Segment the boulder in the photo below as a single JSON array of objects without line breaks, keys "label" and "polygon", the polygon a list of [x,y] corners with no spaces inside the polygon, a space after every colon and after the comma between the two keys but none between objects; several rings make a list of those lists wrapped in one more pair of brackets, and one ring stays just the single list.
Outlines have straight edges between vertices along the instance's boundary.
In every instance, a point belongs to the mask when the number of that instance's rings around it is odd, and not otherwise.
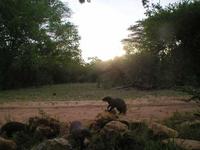
[{"label": "boulder", "polygon": [[186,139],[176,138],[168,138],[170,139],[166,139],[162,141],[164,144],[165,142],[165,144],[170,142],[174,143],[181,148],[188,150],[200,150],[200,141]]},{"label": "boulder", "polygon": [[53,138],[59,135],[60,131],[60,122],[57,120],[53,118],[47,118],[37,117],[33,117],[29,119],[29,123],[28,124],[30,131],[34,132],[38,132],[42,134],[48,138]]},{"label": "boulder", "polygon": [[131,120],[126,116],[118,116],[120,117],[116,120],[119,121],[125,124],[129,127],[130,127],[130,125],[132,121],[133,120]]},{"label": "boulder", "polygon": [[0,138],[0,150],[16,150],[17,148],[16,143],[14,141],[2,138],[1,136]]},{"label": "boulder", "polygon": [[114,132],[112,131],[117,132],[121,132],[128,131],[128,126],[125,124],[119,121],[112,121],[108,123],[103,127],[102,131],[105,133]]},{"label": "boulder", "polygon": [[115,113],[110,112],[106,111],[103,112],[98,114],[95,119],[97,121],[103,120],[107,120],[111,121],[112,120],[116,120],[118,117],[119,116]]},{"label": "boulder", "polygon": [[105,124],[109,122],[117,119],[118,117],[119,116],[115,113],[110,112],[106,111],[102,113],[100,113],[98,114],[95,119],[92,125],[91,124],[91,128],[97,130],[103,128]]},{"label": "boulder", "polygon": [[12,122],[8,122],[1,127],[1,134],[8,136],[6,137],[11,137],[18,132],[25,131],[27,128],[28,127],[24,124],[20,122],[10,121]]},{"label": "boulder", "polygon": [[127,125],[119,121],[111,121],[105,125],[100,131],[98,134],[99,134],[101,138],[102,136],[102,140],[104,140],[110,143],[108,144],[113,146],[108,147],[110,148],[108,149],[110,149],[115,146],[114,145],[119,144],[120,141],[118,140],[120,139],[124,136],[123,135],[129,131]]},{"label": "boulder", "polygon": [[121,117],[117,120],[125,124],[129,127],[129,129],[133,130],[136,129],[140,129],[142,127],[146,126],[146,125],[145,121],[139,120],[130,120],[129,118],[125,117]]},{"label": "boulder", "polygon": [[199,128],[200,130],[200,120],[196,120],[192,121],[187,121],[180,124],[180,127],[183,127],[188,126],[192,128]]},{"label": "boulder", "polygon": [[146,122],[139,120],[135,120],[133,121],[132,121],[128,124],[130,124],[130,129],[133,130],[137,129],[141,129],[145,127],[147,127],[147,126]]},{"label": "boulder", "polygon": [[174,137],[172,138],[178,137],[178,133],[177,131],[166,126],[158,123],[153,122],[153,123],[148,124],[148,128],[151,130],[152,130],[154,136],[161,138],[167,138]]},{"label": "boulder", "polygon": [[70,146],[69,141],[63,138],[57,138],[53,139],[47,140],[43,142],[38,145],[33,147],[31,150],[71,150],[71,144]]},{"label": "boulder", "polygon": [[35,132],[36,134],[37,135],[44,138],[53,138],[55,134],[53,130],[53,129],[48,126],[41,125],[37,127]]}]

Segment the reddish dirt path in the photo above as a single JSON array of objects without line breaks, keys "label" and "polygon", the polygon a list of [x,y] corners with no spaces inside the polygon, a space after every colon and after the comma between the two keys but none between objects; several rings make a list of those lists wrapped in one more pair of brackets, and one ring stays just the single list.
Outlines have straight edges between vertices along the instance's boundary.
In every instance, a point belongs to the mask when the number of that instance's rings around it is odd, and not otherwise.
[{"label": "reddish dirt path", "polygon": [[[39,110],[43,111],[49,115],[57,118],[62,121],[83,120],[89,120],[94,119],[97,114],[105,110],[107,104],[103,102],[99,101],[53,101],[49,102],[16,102],[4,103],[0,105],[0,124],[4,123],[4,122],[9,120],[26,121],[29,117],[39,115]],[[128,111],[126,116],[130,119],[148,119],[159,120],[164,119],[168,117],[177,111],[181,112],[186,111],[191,111],[197,108],[197,105],[193,103],[187,103],[181,100],[181,97],[149,97],[145,98],[131,100],[127,100],[128,107]]]}]

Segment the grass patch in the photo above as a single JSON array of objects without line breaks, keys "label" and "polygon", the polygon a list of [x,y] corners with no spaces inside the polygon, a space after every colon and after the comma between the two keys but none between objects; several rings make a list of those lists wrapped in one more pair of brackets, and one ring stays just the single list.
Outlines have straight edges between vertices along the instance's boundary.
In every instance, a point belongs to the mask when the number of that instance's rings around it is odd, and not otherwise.
[{"label": "grass patch", "polygon": [[183,113],[176,112],[173,116],[166,120],[165,119],[165,124],[169,127],[170,127],[178,131],[179,133],[179,137],[182,138],[187,139],[200,140],[200,120],[199,116],[195,116],[196,113],[200,113],[198,112],[187,112]]},{"label": "grass patch", "polygon": [[0,102],[19,101],[39,101],[70,100],[99,100],[103,97],[109,95],[116,97],[121,97],[127,99],[131,99],[148,96],[150,95],[155,96],[183,96],[187,95],[181,92],[170,90],[161,90],[145,91],[141,91],[134,89],[127,90],[109,89],[97,88],[96,84],[94,83],[77,83],[75,84],[64,84],[52,85],[44,86],[36,88],[29,88],[14,90],[0,91]]}]

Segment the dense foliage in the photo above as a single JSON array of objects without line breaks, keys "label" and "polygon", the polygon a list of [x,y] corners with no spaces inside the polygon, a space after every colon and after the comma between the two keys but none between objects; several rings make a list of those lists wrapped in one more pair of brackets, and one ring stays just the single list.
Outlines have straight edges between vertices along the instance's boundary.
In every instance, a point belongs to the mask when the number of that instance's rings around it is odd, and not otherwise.
[{"label": "dense foliage", "polygon": [[78,71],[80,71],[81,63],[81,53],[79,47],[79,36],[76,27],[69,21],[70,13],[71,15],[70,9],[58,0],[17,0],[1,0],[0,3],[0,89],[16,88],[44,84],[66,82],[78,80]]},{"label": "dense foliage", "polygon": [[[128,38],[123,40],[126,56],[113,60],[109,71],[117,65],[117,69],[112,75],[108,76],[110,81],[115,79],[114,83],[121,82],[120,84],[128,83],[135,86],[146,89],[155,88],[162,88],[176,86],[200,86],[200,68],[199,70],[200,62],[199,60],[200,56],[200,17],[200,2],[191,0],[189,1],[184,1],[170,5],[164,9],[158,4],[153,4],[152,7],[147,6],[146,13],[147,17],[144,19],[139,21],[128,29],[131,33],[129,34]],[[117,72],[119,78],[113,78],[113,74],[115,77]]]}]

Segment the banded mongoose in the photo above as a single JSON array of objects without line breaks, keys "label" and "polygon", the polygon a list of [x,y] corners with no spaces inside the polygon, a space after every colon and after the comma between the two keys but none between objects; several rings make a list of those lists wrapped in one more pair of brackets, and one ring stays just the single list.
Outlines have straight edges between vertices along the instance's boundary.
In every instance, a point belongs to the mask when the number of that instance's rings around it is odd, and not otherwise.
[{"label": "banded mongoose", "polygon": [[124,100],[120,98],[113,98],[109,96],[107,96],[102,99],[103,101],[108,103],[107,109],[109,112],[113,110],[115,107],[119,112],[121,114],[126,114],[127,108],[127,106]]}]

